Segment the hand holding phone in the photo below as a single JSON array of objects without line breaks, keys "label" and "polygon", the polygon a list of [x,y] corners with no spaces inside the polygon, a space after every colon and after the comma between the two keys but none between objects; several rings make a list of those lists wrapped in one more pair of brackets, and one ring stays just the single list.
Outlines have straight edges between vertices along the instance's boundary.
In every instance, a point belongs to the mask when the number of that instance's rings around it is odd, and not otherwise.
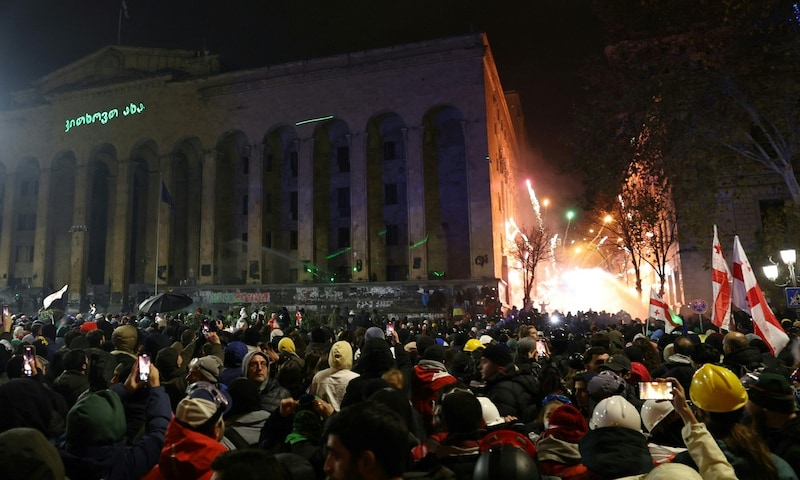
[{"label": "hand holding phone", "polygon": [[643,400],[673,400],[673,383],[670,381],[651,381],[649,382],[639,382],[639,398]]},{"label": "hand holding phone", "polygon": [[139,371],[138,378],[140,381],[147,382],[149,381],[150,369],[151,360],[147,354],[141,354],[138,358],[138,362]]},{"label": "hand holding phone", "polygon": [[36,356],[35,351],[33,346],[28,345],[24,347],[23,358],[23,374],[27,377],[32,377],[34,372],[36,368]]}]

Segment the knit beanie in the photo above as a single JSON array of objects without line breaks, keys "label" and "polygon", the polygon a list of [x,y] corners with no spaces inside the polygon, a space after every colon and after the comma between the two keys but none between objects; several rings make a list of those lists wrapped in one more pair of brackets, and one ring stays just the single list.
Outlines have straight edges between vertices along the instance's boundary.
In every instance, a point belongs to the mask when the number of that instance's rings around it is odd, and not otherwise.
[{"label": "knit beanie", "polygon": [[781,375],[772,373],[762,373],[756,383],[751,385],[748,390],[748,397],[750,401],[763,408],[774,412],[790,414],[796,411],[797,409],[792,388],[787,378]]},{"label": "knit beanie", "polygon": [[66,437],[67,443],[76,446],[97,446],[113,444],[124,438],[127,429],[126,418],[123,405],[117,393],[111,390],[104,390],[90,393],[80,398],[67,414],[66,427]]},{"label": "knit beanie", "polygon": [[279,341],[278,346],[278,351],[281,352],[296,353],[296,348],[295,344],[292,339],[288,337],[284,337]]},{"label": "knit beanie", "polygon": [[40,431],[30,428],[13,428],[0,434],[0,462],[3,466],[3,478],[27,479],[32,480],[59,480],[65,478],[65,468],[57,450]]},{"label": "knit beanie", "polygon": [[137,329],[131,325],[122,325],[113,330],[112,337],[112,343],[116,349],[129,352],[133,352],[136,350],[138,335]]},{"label": "knit beanie", "polygon": [[443,363],[445,358],[445,351],[444,347],[437,345],[432,345],[426,349],[423,353],[422,358],[424,360],[429,360],[438,362]]},{"label": "knit beanie", "polygon": [[221,362],[217,356],[213,355],[208,355],[202,357],[196,358],[191,361],[189,366],[190,370],[195,370],[206,380],[212,383],[216,383],[219,381],[219,377],[222,366]]},{"label": "knit beanie", "polygon": [[553,411],[549,419],[549,425],[543,434],[543,438],[550,436],[570,443],[578,443],[588,430],[588,425],[585,419],[579,410],[575,406],[565,404],[560,406]]},{"label": "knit beanie", "polygon": [[367,329],[364,336],[366,340],[368,340],[374,338],[384,338],[384,332],[378,327],[373,326]]},{"label": "knit beanie", "polygon": [[513,361],[510,351],[506,346],[500,345],[488,345],[482,353],[482,357],[487,359],[500,367],[505,367],[512,363]]},{"label": "knit beanie", "polygon": [[434,345],[435,341],[432,337],[425,335],[419,335],[416,341],[418,352],[423,353],[430,346]]}]

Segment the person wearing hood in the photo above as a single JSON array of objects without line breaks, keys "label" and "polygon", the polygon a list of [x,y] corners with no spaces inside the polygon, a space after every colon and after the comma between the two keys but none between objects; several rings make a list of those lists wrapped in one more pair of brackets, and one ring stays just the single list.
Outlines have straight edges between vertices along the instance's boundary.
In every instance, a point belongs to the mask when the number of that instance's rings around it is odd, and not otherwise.
[{"label": "person wearing hood", "polygon": [[227,386],[237,378],[242,377],[242,363],[245,356],[248,352],[248,348],[247,344],[241,341],[231,341],[226,346],[224,350],[224,356],[223,369],[219,376],[219,382]]},{"label": "person wearing hood", "polygon": [[757,381],[748,387],[748,402],[744,408],[752,419],[753,425],[767,444],[771,452],[779,456],[788,462],[798,476],[800,476],[800,417],[797,413],[797,406],[793,390],[787,378],[782,375],[771,373],[762,373]]},{"label": "person wearing hood", "polygon": [[14,428],[0,434],[0,463],[3,467],[3,478],[34,480],[66,480],[64,465],[56,449],[40,431],[30,428]]},{"label": "person wearing hood", "polygon": [[186,380],[187,369],[183,362],[183,358],[176,348],[170,346],[159,351],[156,357],[156,365],[159,370],[161,378],[161,383],[169,397],[172,410],[174,412],[179,402],[184,398],[187,385]]},{"label": "person wearing hood", "polygon": [[136,327],[129,325],[123,325],[114,329],[111,337],[114,348],[110,354],[115,357],[116,364],[123,363],[126,367],[130,367],[134,363],[137,358],[138,340],[139,336]]},{"label": "person wearing hood", "polygon": [[208,382],[198,382],[188,387],[188,396],[180,401],[175,415],[167,427],[166,438],[156,464],[141,480],[210,480],[213,474],[211,464],[216,457],[229,450],[220,442],[224,436],[225,426],[223,415],[230,410],[232,403],[229,395]]},{"label": "person wearing hood", "polygon": [[313,377],[309,390],[310,394],[318,396],[332,405],[335,411],[339,411],[348,385],[351,380],[359,376],[359,374],[351,370],[353,363],[353,354],[351,345],[345,341],[339,341],[334,343],[328,355],[328,362],[330,367],[319,372]]},{"label": "person wearing hood", "polygon": [[420,413],[423,424],[428,435],[433,434],[435,430],[433,405],[439,396],[442,388],[457,382],[456,378],[448,372],[444,364],[445,352],[444,348],[438,345],[432,345],[423,352],[421,359],[414,368],[411,383],[411,403]]},{"label": "person wearing hood", "polygon": [[[64,439],[58,446],[68,478],[94,480],[139,479],[153,467],[164,444],[165,433],[172,414],[166,393],[160,385],[159,371],[151,364],[148,382],[140,381],[137,361],[125,383],[112,385],[111,389],[90,393],[82,397],[68,413]],[[123,404],[127,397],[138,389],[148,389],[146,410],[147,416],[145,432],[139,440],[130,447],[126,445],[126,433],[127,427]]]},{"label": "person wearing hood", "polygon": [[260,399],[263,409],[271,413],[275,411],[280,407],[280,403],[282,399],[291,397],[291,393],[286,389],[281,386],[275,377],[270,375],[270,361],[268,356],[259,350],[247,353],[244,358],[242,364],[242,374],[247,378],[258,383],[259,387]]}]

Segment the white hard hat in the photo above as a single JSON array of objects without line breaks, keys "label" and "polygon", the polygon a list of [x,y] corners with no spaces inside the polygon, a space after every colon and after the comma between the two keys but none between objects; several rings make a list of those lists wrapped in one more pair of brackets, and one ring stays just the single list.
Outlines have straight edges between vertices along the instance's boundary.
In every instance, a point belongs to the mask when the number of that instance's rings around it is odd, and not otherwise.
[{"label": "white hard hat", "polygon": [[589,425],[592,430],[599,428],[610,427],[625,427],[641,433],[641,418],[636,408],[622,396],[616,395],[602,400],[596,406],[590,420]]},{"label": "white hard hat", "polygon": [[490,344],[494,342],[494,338],[489,335],[483,334],[478,340],[482,343],[480,344],[486,345]]},{"label": "white hard hat", "polygon": [[482,411],[482,415],[487,427],[489,427],[505,423],[505,419],[500,414],[495,404],[487,397],[478,396],[477,398],[480,403]]},{"label": "white hard hat", "polygon": [[641,417],[646,429],[650,432],[665,418],[672,412],[675,410],[671,402],[666,400],[658,400],[648,399],[643,405],[641,411]]}]

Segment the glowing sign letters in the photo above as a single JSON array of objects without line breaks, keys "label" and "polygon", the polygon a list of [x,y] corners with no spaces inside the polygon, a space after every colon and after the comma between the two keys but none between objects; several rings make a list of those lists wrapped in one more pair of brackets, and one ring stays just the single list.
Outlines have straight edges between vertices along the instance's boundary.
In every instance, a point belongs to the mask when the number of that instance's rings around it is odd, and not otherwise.
[{"label": "glowing sign letters", "polygon": [[[99,122],[104,125],[112,119],[119,117],[119,109],[115,108],[107,111],[97,112],[92,114],[88,113],[75,118],[66,120],[65,125],[65,133],[69,132],[72,128],[97,122]],[[136,104],[131,102],[129,105],[125,106],[122,112],[123,116],[129,116],[141,113],[145,110],[145,105],[142,103]]]}]

